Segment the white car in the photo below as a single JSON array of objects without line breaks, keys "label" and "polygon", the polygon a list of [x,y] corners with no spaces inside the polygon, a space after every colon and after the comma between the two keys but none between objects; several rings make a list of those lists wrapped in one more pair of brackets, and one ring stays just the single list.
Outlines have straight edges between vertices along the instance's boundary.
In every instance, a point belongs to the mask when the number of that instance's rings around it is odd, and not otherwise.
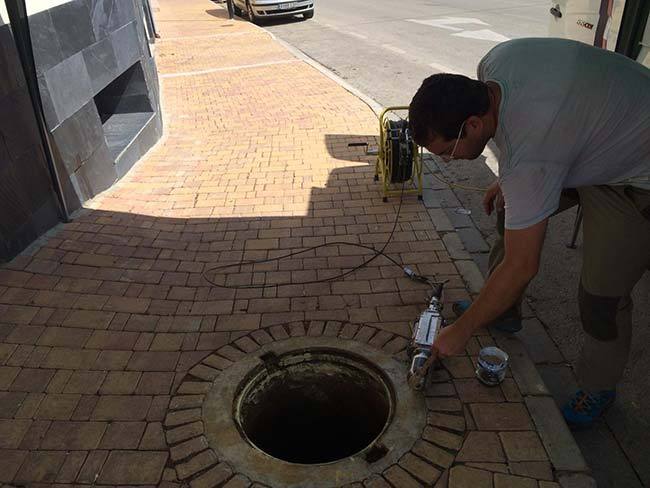
[{"label": "white car", "polygon": [[301,15],[306,19],[311,19],[314,15],[314,4],[315,0],[233,0],[234,9],[236,14],[240,16],[245,12],[250,21],[256,23],[261,20],[282,17],[287,17],[297,15]]}]

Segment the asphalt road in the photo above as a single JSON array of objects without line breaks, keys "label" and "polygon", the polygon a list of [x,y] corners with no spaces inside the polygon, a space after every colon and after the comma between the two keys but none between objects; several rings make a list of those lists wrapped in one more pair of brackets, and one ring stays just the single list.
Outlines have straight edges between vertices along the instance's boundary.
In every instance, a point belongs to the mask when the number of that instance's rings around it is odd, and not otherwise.
[{"label": "asphalt road", "polygon": [[[316,0],[316,15],[311,21],[287,20],[266,23],[265,28],[328,68],[359,90],[383,105],[407,105],[423,79],[436,72],[453,72],[474,76],[480,58],[499,42],[513,38],[546,36],[550,16],[548,0],[526,2],[511,0],[456,0],[438,1],[416,0]],[[647,459],[647,446],[650,442],[650,356],[645,347],[650,343],[650,272],[635,289],[635,329],[630,364],[619,390],[619,400],[608,416],[607,422],[586,433],[577,433],[576,437],[601,487],[622,486],[632,488],[650,485],[650,463]],[[582,335],[576,299],[580,265],[580,239],[576,250],[567,249],[565,245],[571,234],[574,212],[569,211],[552,219],[549,229],[540,273],[526,292],[531,305],[569,364],[575,361],[580,347]],[[486,157],[474,162],[458,162],[445,168],[444,173],[453,181],[485,185],[493,179],[496,166],[494,155],[486,151]],[[571,391],[571,372],[567,365],[549,364],[540,366],[543,376],[560,402]],[[472,218],[488,242],[493,234],[493,219],[485,217],[480,207],[481,195],[459,191],[457,195],[463,204],[472,211]]]}]

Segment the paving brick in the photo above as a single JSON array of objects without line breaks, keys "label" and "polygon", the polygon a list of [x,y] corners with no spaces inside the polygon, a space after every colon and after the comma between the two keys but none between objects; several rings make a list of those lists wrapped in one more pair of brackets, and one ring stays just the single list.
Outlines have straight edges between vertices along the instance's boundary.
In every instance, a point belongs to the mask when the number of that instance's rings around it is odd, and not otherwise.
[{"label": "paving brick", "polygon": [[19,326],[14,328],[10,334],[5,338],[5,342],[17,344],[36,344],[39,338],[44,331],[44,327],[40,326]]},{"label": "paving brick", "polygon": [[97,448],[100,440],[106,428],[106,424],[101,422],[87,422],[55,421],[51,424],[42,442],[40,448],[48,450],[92,450]]},{"label": "paving brick", "polygon": [[119,451],[118,451],[111,451],[108,456],[99,476],[98,482],[104,484],[156,484],[161,480],[162,474],[168,455],[166,452]]},{"label": "paving brick", "polygon": [[465,419],[460,416],[441,413],[435,412],[429,412],[427,418],[428,424],[433,426],[446,428],[458,432],[463,432],[465,429]]},{"label": "paving brick", "polygon": [[414,478],[406,471],[397,465],[396,465],[391,467],[384,471],[383,475],[394,487],[405,488],[417,488],[421,487],[421,483]]},{"label": "paving brick", "polygon": [[442,468],[449,468],[454,461],[454,457],[448,452],[426,441],[418,440],[415,443],[412,449],[413,453],[422,458],[425,459],[433,464]]},{"label": "paving brick", "polygon": [[180,355],[178,352],[134,352],[126,368],[131,371],[174,371]]},{"label": "paving brick", "polygon": [[21,442],[32,422],[31,420],[20,420],[16,419],[12,420],[8,420],[0,419],[0,449],[16,449],[20,446]]},{"label": "paving brick", "polygon": [[47,394],[40,403],[38,410],[35,418],[53,420],[68,420],[72,415],[80,398],[80,395],[74,394]]},{"label": "paving brick", "polygon": [[206,350],[215,350],[225,345],[229,342],[230,338],[230,333],[226,332],[206,332],[200,334],[198,342],[196,349],[201,351]]},{"label": "paving brick", "polygon": [[65,319],[62,325],[66,327],[94,329],[107,329],[114,315],[112,312],[103,311],[73,310]]},{"label": "paving brick", "polygon": [[166,427],[172,427],[193,422],[201,419],[201,409],[197,408],[198,409],[179,410],[173,411],[168,413],[164,423]]},{"label": "paving brick", "polygon": [[147,396],[121,396],[108,395],[101,396],[92,415],[93,420],[128,420],[132,421],[145,420],[149,408],[151,403],[151,397]]},{"label": "paving brick", "polygon": [[[220,463],[207,471],[200,476],[190,482],[191,488],[209,488],[220,485],[232,475],[231,469],[224,463]],[[244,478],[239,484],[234,483],[230,486],[236,487],[238,486],[245,487],[251,485],[245,481],[248,481]],[[223,486],[229,486],[227,484]]]},{"label": "paving brick", "polygon": [[75,371],[71,376],[63,391],[65,393],[96,394],[105,378],[106,374],[105,372],[95,371]]},{"label": "paving brick", "polygon": [[89,420],[94,410],[99,399],[99,396],[95,395],[82,395],[80,400],[77,405],[71,419],[77,421],[82,421]]},{"label": "paving brick", "polygon": [[548,457],[536,432],[506,432],[498,433],[509,461],[546,461]]},{"label": "paving brick", "polygon": [[185,459],[208,448],[208,442],[204,436],[199,436],[176,445],[170,449],[170,456],[173,462],[177,462]]},{"label": "paving brick", "polygon": [[13,415],[18,419],[30,419],[35,417],[38,410],[45,397],[45,393],[28,393],[26,397],[24,398],[17,412]]},{"label": "paving brick", "polygon": [[130,351],[101,351],[98,355],[91,369],[109,371],[124,370],[126,367],[133,353]]},{"label": "paving brick", "polygon": [[27,456],[29,452],[20,450],[2,450],[0,453],[0,482],[10,483],[18,471],[24,460]]},{"label": "paving brick", "polygon": [[285,329],[284,326],[280,325],[276,325],[269,328],[270,333],[276,341],[288,339],[289,335]]},{"label": "paving brick", "polygon": [[202,422],[193,422],[193,423],[173,428],[166,431],[166,439],[169,444],[174,444],[197,436],[203,434],[204,431]]},{"label": "paving brick", "polygon": [[129,350],[133,349],[139,336],[138,332],[131,332],[104,330],[92,331],[92,335],[86,343],[84,348],[91,349],[116,350]]},{"label": "paving brick", "polygon": [[47,385],[55,374],[55,370],[45,369],[41,369],[21,368],[11,385],[9,389],[13,391],[32,392],[42,392],[46,391]]},{"label": "paving brick", "polygon": [[78,350],[67,348],[52,348],[42,366],[46,368],[65,369],[81,370],[82,369],[91,369],[98,357],[100,351],[92,350]]},{"label": "paving brick", "polygon": [[146,427],[146,422],[111,422],[108,426],[101,440],[100,449],[137,449],[139,445]]},{"label": "paving brick", "polygon": [[399,460],[399,465],[415,477],[427,485],[433,484],[439,477],[441,473],[439,470],[417,457],[410,454],[407,454]]},{"label": "paving brick", "polygon": [[21,371],[21,369],[17,367],[12,367],[4,366],[0,368],[0,389],[4,390],[8,390],[10,385],[13,383],[15,379]]},{"label": "paving brick", "polygon": [[80,483],[88,484],[95,483],[108,456],[108,451],[103,451],[97,450],[89,452],[77,476],[76,480]]},{"label": "paving brick", "polygon": [[493,488],[491,472],[462,466],[456,466],[451,468],[449,478],[449,488]]},{"label": "paving brick", "polygon": [[479,403],[470,405],[470,410],[479,430],[510,430],[514,431],[521,430],[532,430],[533,426],[532,422],[524,405],[517,403],[490,404],[484,403]]},{"label": "paving brick", "polygon": [[91,335],[92,331],[85,329],[81,329],[61,327],[47,327],[39,337],[37,343],[38,345],[61,347],[79,348],[83,346]]},{"label": "paving brick", "polygon": [[459,400],[455,398],[441,397],[430,397],[426,399],[426,404],[428,409],[439,412],[460,412],[462,409],[462,405]]},{"label": "paving brick", "polygon": [[99,390],[101,394],[121,394],[125,395],[133,393],[143,373],[130,371],[110,371],[107,375]]},{"label": "paving brick", "polygon": [[167,446],[161,422],[149,422],[142,437],[139,447],[140,450],[165,450]]},{"label": "paving brick", "polygon": [[508,464],[512,474],[527,477],[534,478],[540,480],[547,480],[552,481],[554,478],[552,468],[550,462],[512,462]]},{"label": "paving brick", "polygon": [[142,395],[161,395],[169,394],[170,392],[174,376],[174,372],[144,372],[142,375],[140,380],[136,389],[136,393]]},{"label": "paving brick", "polygon": [[457,461],[470,462],[485,462],[498,463],[505,462],[505,458],[498,435],[492,432],[484,432],[474,431],[469,432],[463,444],[462,448],[456,457]]},{"label": "paving brick", "polygon": [[461,447],[463,440],[462,436],[434,427],[426,426],[422,434],[422,438],[428,441],[444,448],[457,450]]},{"label": "paving brick", "polygon": [[490,387],[484,385],[475,379],[459,379],[454,381],[455,388],[461,401],[464,403],[502,402],[506,400],[500,388]]},{"label": "paving brick", "polygon": [[56,479],[56,483],[73,483],[85,461],[88,453],[84,451],[73,451],[66,454],[65,460],[58,473]]},{"label": "paving brick", "polygon": [[526,478],[504,474],[496,473],[494,476],[494,488],[538,488],[537,480]]},{"label": "paving brick", "polygon": [[184,480],[201,471],[210,467],[218,462],[218,459],[212,450],[206,450],[192,457],[185,462],[177,464],[176,467],[177,474],[180,480]]},{"label": "paving brick", "polygon": [[66,454],[61,451],[31,451],[28,455],[17,474],[14,480],[19,483],[24,482],[54,482],[59,471],[65,460]]},{"label": "paving brick", "polygon": [[39,448],[52,422],[48,420],[36,420],[31,423],[30,427],[23,438],[19,447],[21,449],[33,450]]},{"label": "paving brick", "polygon": [[27,396],[27,393],[19,392],[14,392],[0,391],[0,418],[13,418],[16,413],[19,409]]}]

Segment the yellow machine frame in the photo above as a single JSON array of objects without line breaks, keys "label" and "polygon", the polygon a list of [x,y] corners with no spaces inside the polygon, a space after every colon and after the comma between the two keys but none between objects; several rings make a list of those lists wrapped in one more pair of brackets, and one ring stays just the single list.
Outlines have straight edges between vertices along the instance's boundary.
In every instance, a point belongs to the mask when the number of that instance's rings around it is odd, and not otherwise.
[{"label": "yellow machine frame", "polygon": [[417,144],[413,143],[413,169],[411,174],[411,178],[407,180],[397,188],[397,184],[391,183],[392,178],[393,164],[392,149],[387,133],[389,120],[387,116],[389,112],[408,111],[409,106],[392,106],[384,109],[379,116],[379,127],[380,131],[376,165],[375,170],[375,182],[381,178],[383,193],[383,201],[386,202],[389,196],[400,196],[403,194],[417,194],[419,200],[422,200],[423,188],[423,167],[421,153]]}]

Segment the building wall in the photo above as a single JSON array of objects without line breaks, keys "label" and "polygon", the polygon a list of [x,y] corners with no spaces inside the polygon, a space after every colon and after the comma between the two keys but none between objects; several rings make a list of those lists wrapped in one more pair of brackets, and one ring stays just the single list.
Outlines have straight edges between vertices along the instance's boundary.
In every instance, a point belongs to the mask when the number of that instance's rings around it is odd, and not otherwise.
[{"label": "building wall", "polygon": [[59,221],[58,203],[54,192],[29,94],[3,0],[0,0],[0,261],[13,256],[44,232]]},{"label": "building wall", "polygon": [[[37,77],[46,124],[66,203],[70,211],[77,209],[87,200],[110,187],[159,139],[162,133],[158,82],[155,63],[149,48],[150,34],[145,25],[143,0],[26,0]],[[60,215],[57,198],[20,61],[9,23],[5,0],[0,1],[0,261],[10,259],[41,234],[58,222]],[[107,118],[106,107],[113,109],[116,116]],[[104,113],[98,113],[98,102]]]},{"label": "building wall", "polygon": [[[143,18],[142,0],[75,0],[64,2],[60,0],[27,0],[35,62],[47,125],[53,137],[59,171],[63,175],[65,200],[73,209],[112,185],[152,146],[162,133],[156,67],[150,51]],[[116,156],[109,149],[94,98],[125,71],[140,63],[146,83],[142,86],[151,108],[151,117],[133,141]]]}]

